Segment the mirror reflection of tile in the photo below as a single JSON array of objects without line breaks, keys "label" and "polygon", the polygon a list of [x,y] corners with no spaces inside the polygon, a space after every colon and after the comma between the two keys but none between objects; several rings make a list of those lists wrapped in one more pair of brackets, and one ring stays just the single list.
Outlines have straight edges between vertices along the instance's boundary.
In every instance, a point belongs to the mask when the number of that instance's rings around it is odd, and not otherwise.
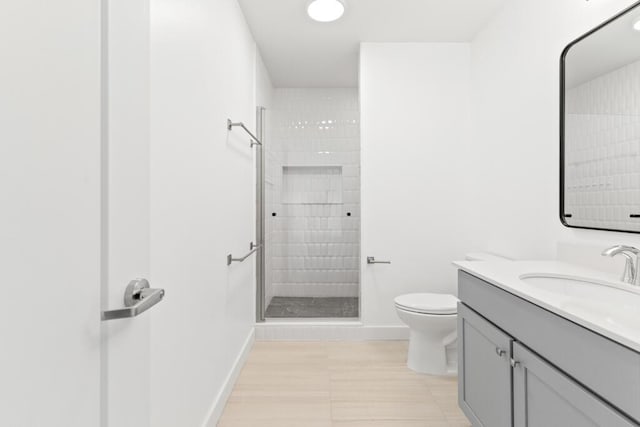
[{"label": "mirror reflection of tile", "polygon": [[637,47],[638,34],[629,23],[628,13],[569,47],[564,61],[565,73],[564,180],[564,212],[566,222],[573,226],[635,231],[640,230],[640,139],[640,52]]}]

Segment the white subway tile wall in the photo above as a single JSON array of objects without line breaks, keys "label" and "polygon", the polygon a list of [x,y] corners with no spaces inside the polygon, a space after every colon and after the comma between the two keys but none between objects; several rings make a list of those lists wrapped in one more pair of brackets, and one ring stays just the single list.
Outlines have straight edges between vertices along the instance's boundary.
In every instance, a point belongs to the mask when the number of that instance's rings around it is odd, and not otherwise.
[{"label": "white subway tile wall", "polygon": [[566,98],[565,151],[565,212],[573,216],[567,219],[568,224],[588,227],[626,229],[640,231],[640,218],[630,218],[631,214],[640,214],[640,61],[613,71],[568,90]]},{"label": "white subway tile wall", "polygon": [[265,297],[267,306],[273,296],[310,297],[359,297],[360,215],[360,142],[358,92],[353,88],[333,89],[276,89],[274,95],[274,107],[267,112],[267,137],[265,151],[265,200],[266,204],[265,245]]}]

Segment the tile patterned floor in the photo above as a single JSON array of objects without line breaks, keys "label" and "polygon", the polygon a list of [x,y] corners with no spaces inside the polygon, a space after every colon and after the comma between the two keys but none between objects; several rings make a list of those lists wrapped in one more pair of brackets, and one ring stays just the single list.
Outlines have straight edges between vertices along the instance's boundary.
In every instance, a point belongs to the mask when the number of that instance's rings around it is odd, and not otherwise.
[{"label": "tile patterned floor", "polygon": [[469,423],[457,405],[457,386],[455,378],[423,375],[412,372],[406,366],[407,341],[381,341],[377,342],[256,342],[237,382],[218,426],[223,427],[469,427]]},{"label": "tile patterned floor", "polygon": [[266,310],[265,317],[268,318],[358,318],[359,305],[357,297],[281,297],[277,296],[272,298],[270,303]]}]

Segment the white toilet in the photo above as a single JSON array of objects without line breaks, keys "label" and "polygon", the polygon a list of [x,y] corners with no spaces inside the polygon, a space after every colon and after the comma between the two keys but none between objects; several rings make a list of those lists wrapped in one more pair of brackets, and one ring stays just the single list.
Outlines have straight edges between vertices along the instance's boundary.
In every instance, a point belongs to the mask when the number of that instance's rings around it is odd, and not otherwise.
[{"label": "white toilet", "polygon": [[454,295],[426,293],[404,294],[395,298],[395,305],[399,317],[410,329],[410,337],[408,357],[408,367],[417,372],[435,375],[444,375],[450,372],[447,367],[447,358],[446,347],[456,341],[457,304],[458,300]]},{"label": "white toilet", "polygon": [[[447,357],[447,349],[454,347],[457,336],[457,306],[458,300],[455,296],[447,294],[423,293],[412,293],[396,297],[394,301],[399,318],[410,328],[410,339],[408,355],[408,367],[417,372],[435,375],[455,374],[457,370],[455,366],[455,358]],[[509,261],[509,259],[495,255],[482,253],[473,253],[466,256],[466,260],[475,261]]]}]

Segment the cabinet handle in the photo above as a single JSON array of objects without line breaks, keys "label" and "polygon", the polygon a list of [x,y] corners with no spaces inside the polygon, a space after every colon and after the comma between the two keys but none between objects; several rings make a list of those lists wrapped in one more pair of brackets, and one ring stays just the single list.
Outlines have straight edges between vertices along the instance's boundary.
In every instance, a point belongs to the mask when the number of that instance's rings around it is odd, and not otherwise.
[{"label": "cabinet handle", "polygon": [[510,364],[512,368],[515,368],[520,365],[520,362],[515,360],[512,357],[510,360]]},{"label": "cabinet handle", "polygon": [[498,347],[496,347],[496,354],[500,357],[502,357],[505,353],[506,351]]}]

